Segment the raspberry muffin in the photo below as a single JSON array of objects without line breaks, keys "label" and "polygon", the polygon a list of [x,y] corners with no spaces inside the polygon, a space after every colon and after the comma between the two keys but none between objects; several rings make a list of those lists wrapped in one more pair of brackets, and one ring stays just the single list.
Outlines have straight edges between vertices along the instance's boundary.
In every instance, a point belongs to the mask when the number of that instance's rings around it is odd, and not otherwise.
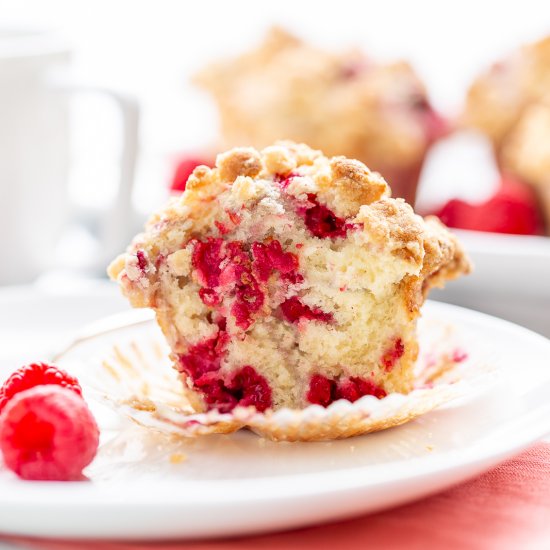
[{"label": "raspberry muffin", "polygon": [[424,86],[409,64],[400,62],[384,65],[376,63],[359,51],[330,52],[309,45],[280,29],[274,28],[258,48],[235,59],[214,64],[197,75],[196,82],[213,96],[219,112],[224,147],[230,147],[248,144],[261,148],[283,138],[306,143],[331,155],[343,154],[361,161],[385,175],[392,183],[393,194],[413,204],[419,174],[426,152],[431,143],[445,132],[445,124],[430,106]]},{"label": "raspberry muffin", "polygon": [[546,234],[550,234],[550,93],[547,100],[531,105],[525,109],[513,132],[509,136],[502,150],[502,164],[505,171],[513,174],[534,188],[539,199],[541,210],[545,219]]},{"label": "raspberry muffin", "polygon": [[465,115],[465,122],[487,134],[494,144],[496,152],[500,153],[508,138],[518,125],[529,106],[542,100],[550,94],[550,36],[535,43],[523,47],[505,59],[494,64],[473,83],[468,93]]},{"label": "raspberry muffin", "polygon": [[492,141],[498,161],[503,171],[519,178],[533,185],[538,194],[547,217],[547,228],[550,221],[550,180],[547,175],[550,162],[550,148],[546,145],[550,137],[550,40],[550,36],[535,43],[523,47],[504,60],[495,64],[475,81],[469,91],[464,117],[465,124],[477,128],[487,135]]},{"label": "raspberry muffin", "polygon": [[198,167],[189,178],[185,192],[150,219],[144,232],[136,237],[127,251],[109,266],[109,276],[118,281],[133,306],[152,308],[172,350],[172,360],[185,385],[197,396],[197,409],[228,412],[237,406],[253,406],[259,411],[305,407],[311,404],[326,406],[338,399],[353,401],[367,394],[380,398],[391,392],[408,392],[413,386],[413,368],[417,356],[416,319],[428,290],[469,271],[469,264],[456,240],[436,218],[422,219],[404,200],[390,198],[387,182],[360,162],[342,157],[328,158],[304,145],[282,142],[259,151],[251,147],[236,148],[218,156],[215,168]]}]

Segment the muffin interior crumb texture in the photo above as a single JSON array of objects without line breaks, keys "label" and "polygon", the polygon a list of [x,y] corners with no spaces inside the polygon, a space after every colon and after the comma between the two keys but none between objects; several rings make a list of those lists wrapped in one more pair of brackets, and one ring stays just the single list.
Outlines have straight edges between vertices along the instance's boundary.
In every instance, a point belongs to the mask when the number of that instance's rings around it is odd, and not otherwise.
[{"label": "muffin interior crumb texture", "polygon": [[172,360],[184,383],[198,395],[203,410],[231,411],[235,406],[253,406],[260,411],[284,407],[302,408],[310,404],[326,406],[338,399],[353,401],[367,394],[380,398],[391,392],[407,392],[412,388],[414,364],[417,356],[416,319],[428,289],[468,271],[470,266],[455,238],[435,218],[421,219],[402,199],[392,199],[386,181],[359,162],[341,157],[327,158],[318,151],[290,142],[281,142],[260,151],[243,146],[218,155],[215,168],[197,167],[188,181],[186,190],[150,219],[144,232],[136,237],[126,252],[110,264],[109,275],[118,282],[133,306],[153,308],[172,351]]}]

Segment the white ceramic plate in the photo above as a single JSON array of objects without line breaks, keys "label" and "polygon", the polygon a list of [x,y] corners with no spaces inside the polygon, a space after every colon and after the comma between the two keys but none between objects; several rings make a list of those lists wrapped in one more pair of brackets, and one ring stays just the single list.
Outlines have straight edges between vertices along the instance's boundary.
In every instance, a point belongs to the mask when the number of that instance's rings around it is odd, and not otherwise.
[{"label": "white ceramic plate", "polygon": [[[449,487],[487,469],[550,432],[550,370],[546,361],[550,353],[549,341],[522,328],[484,315],[445,304],[427,303],[423,324],[451,323],[455,328],[455,336],[473,356],[492,362],[499,377],[493,390],[472,399],[455,402],[401,427],[348,440],[320,443],[271,443],[246,432],[187,441],[171,440],[125,423],[119,426],[101,407],[95,410],[104,428],[102,452],[87,472],[92,482],[64,483],[21,482],[8,472],[0,472],[0,532],[36,536],[157,539],[232,535],[291,528],[388,508]],[[98,347],[104,345],[109,334],[96,337]]]}]

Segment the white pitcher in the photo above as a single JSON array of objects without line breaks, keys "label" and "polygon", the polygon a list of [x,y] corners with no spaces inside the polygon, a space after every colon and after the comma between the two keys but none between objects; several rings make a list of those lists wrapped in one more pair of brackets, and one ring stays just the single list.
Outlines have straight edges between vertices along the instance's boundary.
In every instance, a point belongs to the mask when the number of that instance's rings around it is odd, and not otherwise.
[{"label": "white pitcher", "polygon": [[70,75],[70,49],[67,43],[54,33],[43,31],[0,30],[0,284],[29,282],[43,271],[56,267],[55,247],[74,212],[68,197],[68,177],[70,156],[69,125],[69,94],[76,91],[100,93],[112,99],[120,109],[123,128],[123,146],[118,189],[113,204],[101,214],[96,224],[100,253],[90,259],[89,266],[95,268],[107,263],[128,241],[133,231],[131,197],[136,160],[139,113],[137,104],[131,97],[103,88],[76,83]]}]

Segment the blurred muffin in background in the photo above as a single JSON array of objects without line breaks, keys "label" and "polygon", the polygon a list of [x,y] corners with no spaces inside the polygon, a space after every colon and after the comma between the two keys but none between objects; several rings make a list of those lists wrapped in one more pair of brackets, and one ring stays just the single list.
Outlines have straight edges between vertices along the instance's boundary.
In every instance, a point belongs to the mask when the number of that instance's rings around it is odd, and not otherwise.
[{"label": "blurred muffin in background", "polygon": [[[514,174],[522,180],[532,185],[540,200],[540,206],[545,218],[547,234],[550,232],[550,94],[545,102],[535,103],[526,108],[516,126],[504,145],[502,151],[502,163],[504,171]],[[548,71],[550,75],[550,65]]]},{"label": "blurred muffin in background", "polygon": [[510,135],[514,131],[527,109],[533,104],[541,101],[550,94],[550,36],[535,43],[522,47],[507,58],[494,64],[472,84],[468,93],[465,115],[465,122],[487,134],[493,143],[497,154],[500,153]]},{"label": "blurred muffin in background", "polygon": [[196,76],[196,82],[214,97],[219,111],[223,146],[250,145],[261,148],[279,139],[291,139],[321,149],[328,155],[343,155],[360,160],[383,175],[391,184],[394,196],[405,198],[410,203],[414,202],[419,174],[428,146],[446,132],[446,123],[430,106],[424,86],[409,64],[401,62],[384,65],[376,63],[357,50],[331,52],[314,47],[279,28],[273,28],[259,47],[237,58],[212,64]]},{"label": "blurred muffin in background", "polygon": [[515,177],[533,186],[537,194],[546,217],[547,231],[550,225],[550,36],[537,42],[523,47],[504,60],[495,64],[475,81],[469,90],[464,117],[464,123],[480,130],[486,134],[492,142],[499,165],[504,173]]}]

